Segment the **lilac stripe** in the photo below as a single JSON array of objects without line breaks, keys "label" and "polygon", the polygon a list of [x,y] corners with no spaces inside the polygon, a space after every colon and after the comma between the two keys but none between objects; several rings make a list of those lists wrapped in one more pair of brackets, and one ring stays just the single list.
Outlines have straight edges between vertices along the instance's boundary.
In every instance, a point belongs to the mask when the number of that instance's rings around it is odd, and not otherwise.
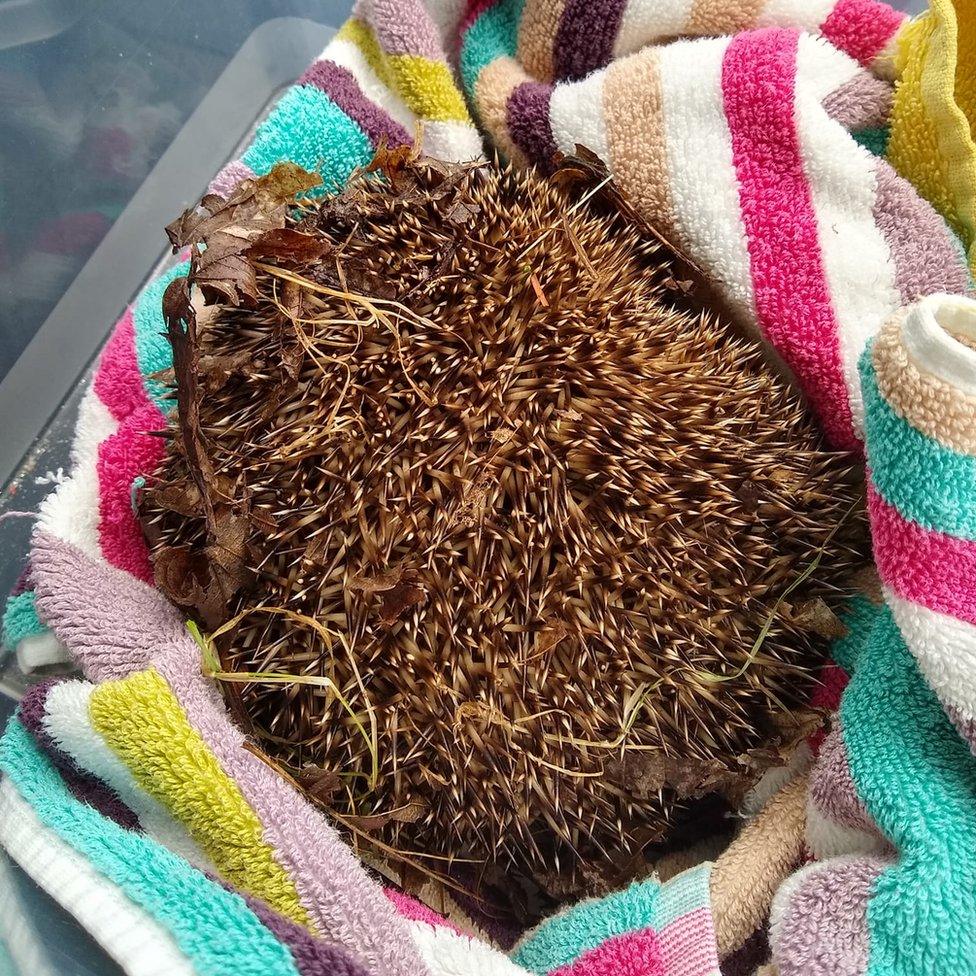
[{"label": "lilac stripe", "polygon": [[867,972],[870,938],[866,908],[877,879],[889,864],[878,858],[860,857],[849,859],[834,859],[806,872],[796,889],[792,893],[774,936],[774,961],[783,976],[807,976],[816,972],[854,976]]},{"label": "lilac stripe", "polygon": [[923,296],[936,293],[967,294],[969,289],[969,280],[962,249],[941,217],[921,198],[907,181],[899,177],[887,162],[878,159],[876,172],[877,190],[873,216],[886,241],[894,261],[896,284],[904,304],[908,304]]},{"label": "lilac stripe", "polygon": [[207,191],[223,197],[227,199],[240,183],[247,179],[254,179],[257,175],[246,164],[239,160],[234,160],[226,165],[218,174],[210,184]]},{"label": "lilac stripe", "polygon": [[891,85],[865,71],[859,71],[857,75],[830,93],[823,101],[823,108],[829,116],[849,130],[881,127],[887,124],[891,113],[893,98],[893,89]]},{"label": "lilac stripe", "polygon": [[433,61],[443,61],[443,51],[440,39],[422,0],[364,0],[357,5],[355,16],[369,24],[380,46],[385,53],[393,55],[402,54],[417,55]]},{"label": "lilac stripe", "polygon": [[606,66],[610,61],[626,0],[567,0],[554,42],[553,63],[556,81],[580,80],[595,70]]},{"label": "lilac stripe", "polygon": [[137,815],[103,782],[77,766],[70,756],[63,752],[51,736],[44,722],[48,694],[54,685],[61,683],[65,679],[51,679],[32,686],[25,692],[19,707],[19,716],[23,725],[57,768],[70,791],[79,800],[126,829],[137,830],[140,826]]},{"label": "lilac stripe", "polygon": [[809,788],[809,800],[823,816],[836,823],[849,828],[875,832],[876,828],[869,816],[859,795],[851,773],[839,718],[823,742],[817,761],[811,773]]},{"label": "lilac stripe", "polygon": [[371,879],[325,818],[259,758],[244,748],[245,736],[230,720],[216,687],[201,674],[198,648],[175,611],[160,594],[127,573],[89,558],[75,546],[40,530],[33,538],[33,564],[38,600],[58,637],[67,645],[92,680],[102,680],[106,656],[116,671],[122,668],[111,649],[121,644],[135,660],[150,660],[166,680],[194,726],[262,822],[263,837],[298,890],[301,899],[324,938],[350,949],[378,976],[423,976],[428,973],[409,935],[377,883]]},{"label": "lilac stripe", "polygon": [[520,83],[512,92],[506,107],[506,124],[515,145],[545,172],[551,171],[557,148],[551,132],[549,117],[552,86],[532,81]]},{"label": "lilac stripe", "polygon": [[313,63],[299,79],[299,84],[313,86],[328,95],[336,105],[362,129],[375,148],[384,140],[388,147],[412,144],[412,139],[404,127],[363,94],[353,74],[347,69],[328,60],[321,60]]}]

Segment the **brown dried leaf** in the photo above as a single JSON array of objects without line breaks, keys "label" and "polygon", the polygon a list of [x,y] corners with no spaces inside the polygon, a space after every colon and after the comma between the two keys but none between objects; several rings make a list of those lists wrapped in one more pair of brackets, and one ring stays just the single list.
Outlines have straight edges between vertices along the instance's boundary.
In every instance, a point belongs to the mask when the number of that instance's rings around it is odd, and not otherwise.
[{"label": "brown dried leaf", "polygon": [[320,235],[314,236],[285,227],[273,229],[264,234],[251,245],[247,252],[249,258],[267,260],[277,264],[309,265],[321,260],[334,250],[333,244]]},{"label": "brown dried leaf", "polygon": [[801,630],[816,634],[822,637],[830,639],[838,639],[847,635],[848,629],[822,598],[818,597],[796,604],[790,617],[792,623]]},{"label": "brown dried leaf", "polygon": [[417,584],[403,580],[395,586],[384,593],[380,608],[381,618],[381,623],[387,626],[391,626],[414,606],[422,605],[426,600],[426,591]]}]

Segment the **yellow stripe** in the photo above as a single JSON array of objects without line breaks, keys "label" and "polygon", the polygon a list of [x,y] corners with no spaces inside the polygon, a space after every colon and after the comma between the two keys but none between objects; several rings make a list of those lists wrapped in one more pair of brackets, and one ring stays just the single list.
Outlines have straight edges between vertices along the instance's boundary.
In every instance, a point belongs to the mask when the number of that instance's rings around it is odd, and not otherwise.
[{"label": "yellow stripe", "polygon": [[344,40],[355,45],[362,53],[367,63],[379,79],[386,87],[391,89],[395,88],[394,81],[387,64],[385,56],[376,39],[370,27],[364,22],[355,18],[349,18],[337,33],[336,39]]},{"label": "yellow stripe", "polygon": [[389,56],[388,60],[396,81],[396,88],[407,105],[419,116],[434,121],[471,122],[463,97],[446,64],[414,55],[402,54]]},{"label": "yellow stripe", "polygon": [[311,929],[310,919],[291,880],[276,861],[271,847],[263,841],[261,823],[232,779],[228,777],[198,732],[191,726],[164,678],[152,668],[118,681],[102,683],[91,694],[90,714],[93,726],[128,768],[141,788],[167,808],[181,822],[228,882],[264,900],[281,914]]},{"label": "yellow stripe", "polygon": [[407,54],[388,55],[384,52],[368,24],[352,17],[341,28],[336,37],[355,45],[361,52],[367,63],[382,83],[397,93],[406,105],[420,118],[435,121],[471,122],[463,96],[446,64],[415,55]]},{"label": "yellow stripe", "polygon": [[900,35],[896,56],[896,68],[901,78],[894,97],[888,155],[891,162],[945,218],[966,246],[971,270],[976,274],[976,153],[971,124],[962,106],[972,111],[976,103],[976,74],[971,63],[973,43],[971,35],[976,29],[976,5],[961,3],[959,24],[951,0],[932,0],[930,11],[906,26]]}]

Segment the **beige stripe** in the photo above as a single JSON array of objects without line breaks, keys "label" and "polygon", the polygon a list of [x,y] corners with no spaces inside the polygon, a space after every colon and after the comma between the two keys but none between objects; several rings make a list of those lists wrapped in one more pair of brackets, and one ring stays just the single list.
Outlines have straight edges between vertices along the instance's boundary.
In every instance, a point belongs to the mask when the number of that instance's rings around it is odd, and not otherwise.
[{"label": "beige stripe", "polygon": [[519,28],[517,54],[517,58],[534,80],[550,83],[554,78],[553,58],[554,42],[565,6],[566,0],[525,0]]},{"label": "beige stripe", "polygon": [[976,397],[967,396],[950,384],[928,372],[920,369],[910,357],[902,341],[900,316],[896,316],[885,325],[874,341],[873,361],[879,389],[894,411],[913,426],[950,449],[969,455],[976,455]]},{"label": "beige stripe", "polygon": [[763,924],[768,916],[774,894],[782,881],[797,867],[803,856],[808,777],[805,773],[786,784],[746,826],[728,849],[714,864],[710,880],[711,901],[719,958],[723,959],[740,946]]},{"label": "beige stripe", "polygon": [[663,107],[657,52],[647,50],[613,62],[607,70],[603,96],[610,169],[622,190],[649,221],[664,231],[673,225],[666,152]]},{"label": "beige stripe", "polygon": [[507,126],[507,102],[510,95],[517,86],[528,79],[526,73],[516,61],[509,57],[500,57],[488,64],[479,74],[474,91],[477,108],[483,127],[487,131],[493,146],[516,166],[527,166],[528,162],[523,154],[512,141]]},{"label": "beige stripe", "polygon": [[695,0],[683,34],[690,36],[723,36],[737,33],[754,25],[765,5],[765,0]]}]

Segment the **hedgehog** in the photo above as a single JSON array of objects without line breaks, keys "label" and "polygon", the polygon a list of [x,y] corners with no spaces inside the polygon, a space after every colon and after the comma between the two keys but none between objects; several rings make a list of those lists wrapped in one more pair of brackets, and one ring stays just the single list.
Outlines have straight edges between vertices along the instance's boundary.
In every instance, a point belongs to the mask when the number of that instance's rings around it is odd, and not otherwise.
[{"label": "hedgehog", "polygon": [[800,395],[755,342],[713,303],[696,269],[629,208],[607,177],[569,161],[550,178],[490,162],[456,165],[389,153],[339,192],[268,203],[258,180],[226,201],[211,196],[170,230],[175,244],[196,243],[189,282],[207,301],[167,312],[174,344],[177,410],[164,463],[144,490],[140,508],[158,586],[215,640],[230,709],[272,761],[307,785],[339,823],[393,851],[476,864],[576,894],[627,873],[649,846],[662,843],[702,795],[739,796],[812,727],[808,697],[865,544],[862,476],[853,458],[829,451]]}]

